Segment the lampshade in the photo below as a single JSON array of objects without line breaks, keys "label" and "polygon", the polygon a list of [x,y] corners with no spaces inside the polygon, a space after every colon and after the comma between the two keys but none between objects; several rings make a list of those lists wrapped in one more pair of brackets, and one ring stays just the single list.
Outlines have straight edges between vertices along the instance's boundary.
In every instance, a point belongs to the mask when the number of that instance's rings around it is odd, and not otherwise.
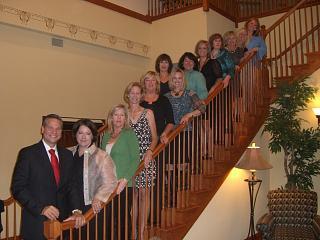
[{"label": "lampshade", "polygon": [[247,148],[246,151],[243,156],[235,166],[237,168],[253,171],[258,170],[264,170],[271,169],[273,166],[262,157],[260,153],[260,147],[257,147],[253,141],[252,145]]},{"label": "lampshade", "polygon": [[313,107],[313,111],[316,116],[320,116],[320,108],[319,107],[315,107],[314,109]]}]

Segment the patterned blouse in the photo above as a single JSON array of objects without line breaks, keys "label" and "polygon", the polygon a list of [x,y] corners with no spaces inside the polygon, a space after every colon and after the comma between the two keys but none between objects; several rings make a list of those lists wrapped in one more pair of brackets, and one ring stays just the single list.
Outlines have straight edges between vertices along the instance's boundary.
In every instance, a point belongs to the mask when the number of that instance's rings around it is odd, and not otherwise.
[{"label": "patterned blouse", "polygon": [[[197,94],[189,90],[185,90],[181,96],[172,96],[170,92],[164,95],[169,99],[169,100],[172,106],[174,116],[174,120],[175,126],[179,125],[181,120],[183,116],[195,110],[199,110],[202,113],[206,112],[205,111],[206,107],[197,95]],[[191,131],[192,129],[191,124],[188,124],[188,126],[185,131]]]}]

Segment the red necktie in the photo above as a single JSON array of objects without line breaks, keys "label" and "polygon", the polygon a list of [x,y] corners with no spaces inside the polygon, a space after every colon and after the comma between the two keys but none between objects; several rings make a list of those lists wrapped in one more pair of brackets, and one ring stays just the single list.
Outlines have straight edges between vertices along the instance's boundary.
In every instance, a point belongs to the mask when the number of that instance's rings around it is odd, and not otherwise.
[{"label": "red necktie", "polygon": [[53,170],[57,186],[58,185],[59,185],[60,178],[60,174],[59,165],[58,159],[55,153],[55,150],[54,149],[50,149],[49,152],[51,156],[51,163]]}]

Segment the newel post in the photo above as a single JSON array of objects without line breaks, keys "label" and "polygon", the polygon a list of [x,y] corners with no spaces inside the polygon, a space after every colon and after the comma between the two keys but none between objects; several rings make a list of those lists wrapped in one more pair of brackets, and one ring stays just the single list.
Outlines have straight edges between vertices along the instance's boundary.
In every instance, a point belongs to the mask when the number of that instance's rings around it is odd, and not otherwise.
[{"label": "newel post", "polygon": [[209,11],[209,0],[203,0],[203,11]]},{"label": "newel post", "polygon": [[61,228],[61,223],[59,221],[55,220],[49,220],[44,222],[44,233],[45,237],[49,240],[54,240],[58,237],[60,236]]}]

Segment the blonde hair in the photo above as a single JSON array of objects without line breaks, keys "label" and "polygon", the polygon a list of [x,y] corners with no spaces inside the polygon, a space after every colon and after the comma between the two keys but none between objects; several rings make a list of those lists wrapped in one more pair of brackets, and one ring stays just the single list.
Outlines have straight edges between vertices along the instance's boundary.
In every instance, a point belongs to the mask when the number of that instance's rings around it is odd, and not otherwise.
[{"label": "blonde hair", "polygon": [[142,86],[144,94],[146,91],[145,84],[145,80],[148,79],[155,78],[156,82],[156,93],[159,94],[160,92],[160,80],[158,74],[154,71],[149,71],[141,77],[140,81],[140,85]]},{"label": "blonde hair", "polygon": [[170,90],[173,90],[174,88],[173,81],[173,77],[176,73],[180,73],[182,74],[183,84],[183,90],[185,90],[187,84],[185,79],[185,75],[183,70],[179,68],[175,68],[172,72],[168,82]]},{"label": "blonde hair", "polygon": [[223,41],[225,45],[223,46],[227,46],[228,42],[233,35],[236,39],[237,41],[237,37],[234,31],[227,31],[223,36]]},{"label": "blonde hair", "polygon": [[237,41],[238,48],[239,47],[243,48],[245,47],[248,40],[248,36],[244,42],[242,42],[241,43],[239,35],[243,32],[245,32],[247,36],[247,31],[244,27],[239,29],[236,31]]},{"label": "blonde hair", "polygon": [[128,111],[125,105],[123,104],[118,104],[114,106],[113,106],[109,112],[108,111],[107,120],[107,132],[112,133],[114,132],[113,121],[112,123],[112,118],[116,111],[122,109],[124,112],[125,116],[125,120],[124,127],[122,127],[126,129],[130,128],[129,123]]},{"label": "blonde hair", "polygon": [[129,96],[128,96],[133,87],[137,87],[140,88],[142,96],[141,101],[143,98],[143,89],[139,82],[133,82],[129,83],[124,92],[123,98],[126,103],[128,104],[130,103],[129,98]]},{"label": "blonde hair", "polygon": [[204,44],[207,45],[207,52],[208,50],[207,55],[208,57],[210,53],[210,49],[209,44],[207,40],[200,40],[196,43],[195,48],[195,50],[194,50],[196,57],[200,58],[198,57],[200,57],[198,53],[198,49],[200,45],[200,44]]}]

